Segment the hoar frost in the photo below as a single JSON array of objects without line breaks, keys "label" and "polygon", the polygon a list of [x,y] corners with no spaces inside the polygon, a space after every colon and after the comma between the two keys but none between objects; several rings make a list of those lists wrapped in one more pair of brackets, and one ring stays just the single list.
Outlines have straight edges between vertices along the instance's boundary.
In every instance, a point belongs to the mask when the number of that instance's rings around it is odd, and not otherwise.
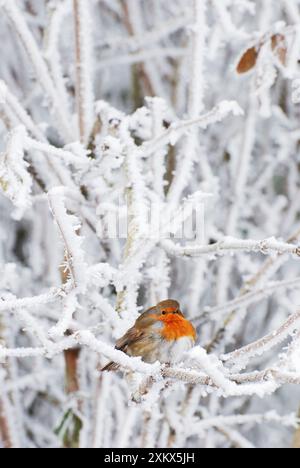
[{"label": "hoar frost", "polygon": [[22,126],[14,130],[11,134],[5,152],[0,154],[0,188],[4,195],[11,200],[16,209],[14,212],[14,217],[19,220],[31,205],[32,178],[28,172],[29,163],[25,159],[26,137],[26,131]]},{"label": "hoar frost", "polygon": [[[0,428],[0,447],[14,448],[165,447],[232,447],[243,448],[273,446],[300,446],[298,424],[300,315],[298,310],[300,278],[299,169],[299,42],[300,0],[273,2],[269,0],[153,0],[66,0],[54,1],[0,0],[0,38],[2,42],[0,69]],[[197,345],[173,367],[156,362],[152,366],[115,348],[116,341],[133,325],[140,312],[167,298],[175,298],[199,334]],[[186,223],[201,208],[203,229],[183,234]],[[159,216],[156,233],[152,236],[149,212],[155,205]],[[119,373],[100,373],[109,359],[120,365]]]}]

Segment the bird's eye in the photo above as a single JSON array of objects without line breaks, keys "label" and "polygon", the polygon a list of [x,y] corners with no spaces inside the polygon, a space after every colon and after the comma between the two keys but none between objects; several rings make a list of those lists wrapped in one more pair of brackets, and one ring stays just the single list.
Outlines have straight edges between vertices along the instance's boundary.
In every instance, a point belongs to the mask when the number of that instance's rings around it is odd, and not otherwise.
[{"label": "bird's eye", "polygon": [[166,315],[166,311],[162,311],[162,313],[161,311],[162,315]]}]

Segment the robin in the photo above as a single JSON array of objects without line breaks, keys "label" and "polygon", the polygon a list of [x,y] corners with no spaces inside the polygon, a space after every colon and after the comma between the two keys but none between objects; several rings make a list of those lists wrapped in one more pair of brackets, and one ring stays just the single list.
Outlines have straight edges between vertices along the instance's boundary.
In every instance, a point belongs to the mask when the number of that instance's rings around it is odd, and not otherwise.
[{"label": "robin", "polygon": [[[188,351],[194,345],[196,338],[196,331],[192,324],[186,319],[180,309],[179,303],[174,300],[165,300],[141,314],[135,323],[133,327],[129,329],[125,335],[116,342],[116,349],[120,350],[130,356],[136,357],[140,356],[146,363],[153,363],[157,361],[164,363],[172,364],[180,360],[184,352]],[[106,371],[117,370],[120,366],[112,361],[101,370]]]}]

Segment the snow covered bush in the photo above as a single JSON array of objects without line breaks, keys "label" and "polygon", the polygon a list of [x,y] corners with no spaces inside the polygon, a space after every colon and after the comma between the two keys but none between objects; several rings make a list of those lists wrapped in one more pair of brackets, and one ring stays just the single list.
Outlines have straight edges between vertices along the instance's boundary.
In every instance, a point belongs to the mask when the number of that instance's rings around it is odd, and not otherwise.
[{"label": "snow covered bush", "polygon": [[[21,0],[0,0],[1,61],[0,66],[0,272],[0,446],[9,448],[114,447],[300,447],[298,420],[300,373],[300,169],[299,160],[300,0]],[[197,326],[198,342],[176,367],[151,365],[114,349],[115,340],[131,327],[140,311],[166,298],[177,298],[189,319]],[[184,223],[194,213],[201,213],[202,229],[187,237],[180,234]],[[110,358],[122,366],[121,373],[100,373]],[[155,232],[148,214],[155,210]]]}]

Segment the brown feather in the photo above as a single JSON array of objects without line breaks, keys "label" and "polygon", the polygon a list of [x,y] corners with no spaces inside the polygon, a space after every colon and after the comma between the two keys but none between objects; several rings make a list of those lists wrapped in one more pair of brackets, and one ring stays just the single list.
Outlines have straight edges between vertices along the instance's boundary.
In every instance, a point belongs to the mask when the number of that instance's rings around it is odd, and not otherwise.
[{"label": "brown feather", "polygon": [[[134,326],[126,332],[126,334],[118,340],[116,344],[115,349],[122,351],[126,354],[132,355],[131,354],[128,349],[129,346],[137,343],[142,340],[145,335],[145,333],[137,328],[138,327]],[[120,366],[113,362],[111,362],[105,366],[102,370],[103,371],[113,371],[118,370]]]}]

